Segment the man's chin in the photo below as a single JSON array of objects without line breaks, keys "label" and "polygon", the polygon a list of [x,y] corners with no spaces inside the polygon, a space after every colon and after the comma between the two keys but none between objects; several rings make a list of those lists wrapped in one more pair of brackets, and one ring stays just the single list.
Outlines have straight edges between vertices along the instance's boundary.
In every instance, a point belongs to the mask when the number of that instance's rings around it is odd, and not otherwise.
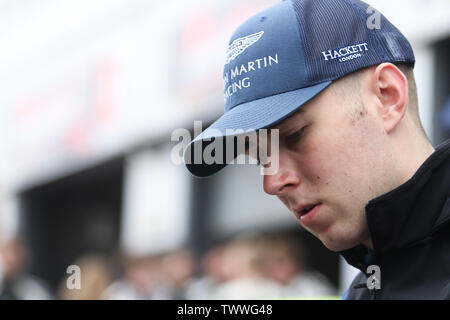
[{"label": "man's chin", "polygon": [[319,238],[326,248],[334,252],[341,252],[355,247],[356,246],[355,241],[348,241],[347,239],[343,239],[326,237],[327,238]]}]

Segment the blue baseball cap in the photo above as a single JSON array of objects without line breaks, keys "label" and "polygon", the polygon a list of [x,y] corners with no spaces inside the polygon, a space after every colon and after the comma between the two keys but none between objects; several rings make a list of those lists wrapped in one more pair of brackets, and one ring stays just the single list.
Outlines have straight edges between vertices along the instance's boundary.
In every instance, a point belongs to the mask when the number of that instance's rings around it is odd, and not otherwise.
[{"label": "blue baseball cap", "polygon": [[395,26],[390,23],[383,15],[367,4],[358,0],[287,0],[279,3],[255,15],[246,21],[235,31],[230,40],[223,73],[225,112],[221,117],[192,141],[184,151],[184,162],[188,170],[195,176],[204,177],[215,173],[224,167],[238,155],[235,147],[232,156],[224,151],[220,161],[209,163],[194,157],[193,149],[204,150],[209,144],[218,139],[223,139],[223,146],[227,145],[226,140],[235,139],[237,135],[232,132],[240,129],[247,132],[270,128],[286,119],[327,88],[335,81],[358,70],[385,62],[410,64],[413,68],[415,61],[414,53],[408,41]]}]

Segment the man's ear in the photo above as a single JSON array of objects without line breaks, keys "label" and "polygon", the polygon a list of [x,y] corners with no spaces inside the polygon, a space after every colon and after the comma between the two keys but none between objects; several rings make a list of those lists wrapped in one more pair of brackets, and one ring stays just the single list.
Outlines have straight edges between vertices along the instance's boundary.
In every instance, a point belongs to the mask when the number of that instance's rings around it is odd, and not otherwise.
[{"label": "man's ear", "polygon": [[390,63],[384,63],[377,66],[374,71],[370,80],[372,93],[375,94],[377,105],[377,111],[384,124],[385,131],[388,133],[392,132],[397,126],[405,114],[408,106],[408,81],[404,74],[394,65]]}]

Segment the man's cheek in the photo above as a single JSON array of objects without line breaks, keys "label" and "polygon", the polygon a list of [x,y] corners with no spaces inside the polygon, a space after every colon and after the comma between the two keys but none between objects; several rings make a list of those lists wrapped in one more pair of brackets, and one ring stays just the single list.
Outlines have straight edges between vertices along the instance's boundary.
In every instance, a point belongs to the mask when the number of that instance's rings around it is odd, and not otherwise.
[{"label": "man's cheek", "polygon": [[305,153],[300,162],[299,165],[302,171],[303,175],[308,177],[308,180],[318,182],[323,178],[325,178],[330,174],[329,170],[333,165],[337,150],[333,150],[334,146],[329,147],[324,143],[321,147],[319,145],[309,148],[308,152]]}]

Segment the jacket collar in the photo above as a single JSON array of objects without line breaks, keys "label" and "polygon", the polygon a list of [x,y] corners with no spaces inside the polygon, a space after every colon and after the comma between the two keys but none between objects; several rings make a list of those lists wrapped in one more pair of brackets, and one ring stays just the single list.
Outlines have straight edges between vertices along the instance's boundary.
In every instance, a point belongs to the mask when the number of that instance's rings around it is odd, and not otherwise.
[{"label": "jacket collar", "polygon": [[[376,259],[380,260],[385,253],[393,250],[412,246],[430,236],[444,224],[450,222],[450,173],[450,139],[436,148],[435,152],[425,161],[412,178],[397,188],[385,194],[370,201],[366,206],[366,216],[369,230],[372,240]],[[367,257],[367,248],[361,246],[341,252],[347,262],[360,269],[365,268]]]}]

